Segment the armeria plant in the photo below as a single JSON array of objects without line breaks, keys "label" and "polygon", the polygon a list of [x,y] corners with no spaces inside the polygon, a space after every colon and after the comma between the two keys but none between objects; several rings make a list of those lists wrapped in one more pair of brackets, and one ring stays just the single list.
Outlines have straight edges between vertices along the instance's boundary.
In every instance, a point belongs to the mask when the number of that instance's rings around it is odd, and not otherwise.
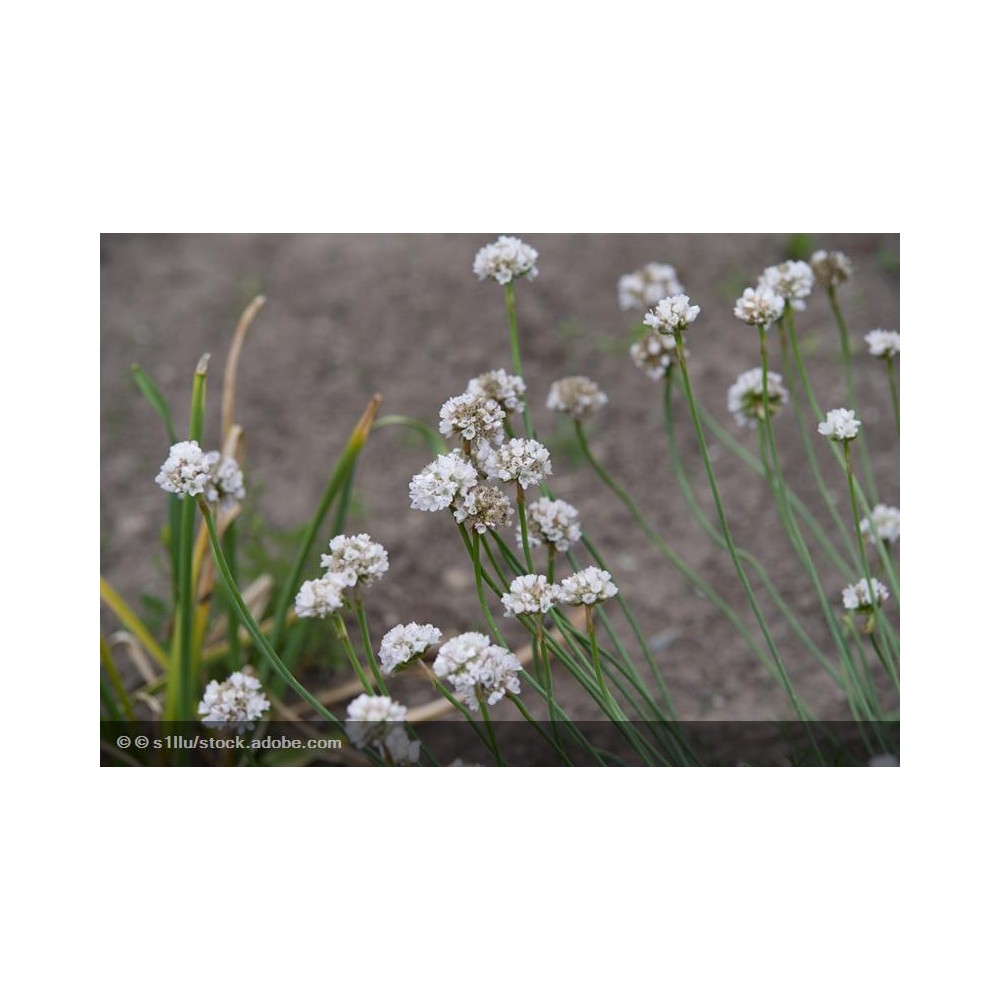
[{"label": "armeria plant", "polygon": [[[523,374],[515,286],[539,277],[538,252],[517,238],[504,236],[475,254],[473,274],[501,289],[508,321],[509,355],[442,403],[437,431],[406,416],[378,417],[380,397],[373,398],[344,445],[286,576],[276,588],[267,577],[247,583],[237,577],[240,516],[246,493],[241,469],[242,431],[233,419],[240,348],[263,299],[253,301],[237,326],[225,371],[219,451],[204,448],[207,356],[195,368],[186,434],[178,434],[165,401],[148,375],[135,366],[134,378],[163,421],[170,447],[154,482],[169,494],[167,532],[173,610],[165,642],[105,579],[101,598],[123,627],[111,640],[101,639],[102,718],[117,722],[146,717],[248,731],[277,719],[307,728],[324,721],[352,747],[339,761],[391,766],[441,763],[413,725],[443,715],[463,720],[497,766],[507,764],[507,749],[491,712],[507,701],[560,763],[604,766],[621,761],[560,703],[556,687],[578,686],[635,760],[651,765],[704,764],[678,721],[668,679],[610,565],[588,533],[571,498],[552,494],[553,455],[535,433]],[[651,262],[618,282],[619,305],[645,314],[632,333],[630,355],[661,391],[665,455],[694,523],[725,555],[741,596],[729,599],[671,546],[592,447],[589,424],[610,399],[586,374],[562,375],[550,385],[545,405],[571,422],[582,455],[613,505],[619,503],[665,560],[664,568],[712,603],[731,634],[770,674],[787,699],[790,717],[802,722],[817,763],[825,763],[814,715],[796,687],[788,663],[808,662],[842,689],[853,720],[867,725],[865,740],[873,758],[899,753],[888,724],[898,717],[899,635],[886,609],[898,602],[899,509],[877,493],[856,384],[852,343],[838,298],[853,269],[844,253],[820,251],[809,260],[769,265],[735,303],[734,317],[755,332],[760,365],[737,374],[726,399],[734,427],[723,427],[702,404],[688,360],[697,352],[699,306],[691,301],[671,264]],[[344,531],[355,464],[374,430],[395,426],[417,428],[432,453],[409,481],[409,507],[453,521],[457,547],[470,562],[481,619],[478,630],[459,632],[452,622],[401,622],[381,637],[371,635],[365,597],[390,570],[390,553],[370,535]],[[746,539],[735,535],[712,457],[721,448],[735,455],[748,476],[764,480],[820,620],[803,620]],[[795,320],[818,286],[824,290],[840,339],[844,407],[822,409],[811,382]],[[355,678],[319,692],[302,683],[299,654],[305,629],[330,629]],[[884,362],[897,430],[899,333],[875,329],[865,337],[869,357]],[[425,679],[434,699],[408,708],[393,694],[402,673]],[[681,444],[694,440],[713,503],[702,509]],[[807,495],[790,488],[784,469],[804,454],[813,487]],[[790,410],[802,452],[779,448],[774,425]],[[133,659],[142,683],[126,685],[115,655],[122,648]],[[308,562],[329,523],[333,535],[312,577]],[[828,447],[843,479],[831,486],[819,459]],[[496,620],[499,613],[523,631],[523,645],[510,643]],[[842,594],[832,593],[822,580],[833,569],[843,580]],[[849,497],[849,516],[836,501],[841,490]],[[817,502],[835,530],[822,528]]]}]

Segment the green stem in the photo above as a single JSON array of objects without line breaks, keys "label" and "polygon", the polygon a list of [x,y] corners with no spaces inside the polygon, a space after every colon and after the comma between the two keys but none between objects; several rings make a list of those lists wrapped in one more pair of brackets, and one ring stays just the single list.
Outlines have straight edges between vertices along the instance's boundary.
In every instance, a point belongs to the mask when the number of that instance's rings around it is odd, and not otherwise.
[{"label": "green stem", "polygon": [[357,593],[355,603],[357,616],[361,632],[366,658],[374,680],[374,686],[381,695],[389,695],[380,669],[376,660],[364,607],[363,599]]},{"label": "green stem", "polygon": [[489,741],[497,766],[505,768],[506,764],[500,752],[491,720],[489,714],[487,702],[477,684],[476,693],[478,702],[488,734]]},{"label": "green stem", "polygon": [[[237,672],[243,667],[239,634],[239,617],[231,603],[227,602],[226,610],[227,616],[227,630],[228,648],[227,652],[228,668],[232,672]],[[237,559],[237,541],[236,524],[232,521],[224,533],[222,540],[223,550],[228,564],[233,570],[234,578],[239,586]]]},{"label": "green stem", "polygon": [[899,396],[894,375],[894,364],[892,356],[890,355],[886,357],[887,371],[887,375],[892,398],[897,429],[898,434],[901,428],[900,419],[900,411]]},{"label": "green stem", "polygon": [[586,627],[590,642],[592,663],[601,693],[613,715],[618,717],[619,721],[627,721],[627,717],[622,712],[608,690],[601,664],[601,659],[591,605],[585,605]]},{"label": "green stem", "polygon": [[[503,285],[505,305],[508,317],[513,374],[522,377],[522,372],[518,324],[516,313],[514,285],[512,281]],[[526,400],[523,415],[527,439],[535,438],[529,409]]]},{"label": "green stem", "polygon": [[135,721],[135,716],[130,699],[121,678],[110,649],[103,636],[100,636],[100,658],[112,687],[124,713],[130,721]]},{"label": "green stem", "polygon": [[542,681],[546,696],[546,705],[554,739],[558,742],[558,734],[556,729],[554,696],[552,671],[547,648],[545,644],[543,632],[543,616],[539,613],[536,617],[536,635],[542,667]]},{"label": "green stem", "polygon": [[515,706],[524,718],[546,741],[559,755],[567,766],[575,766],[572,761],[566,753],[559,740],[555,719],[552,720],[552,730],[551,734],[533,718],[527,708],[518,696],[508,692],[506,696]]},{"label": "green stem", "polygon": [[374,689],[354,650],[345,622],[341,614],[337,612],[332,616],[336,635],[348,656],[349,660],[358,680],[365,692],[370,696],[374,694]]},{"label": "green stem", "polygon": [[534,573],[533,561],[531,556],[529,539],[526,516],[526,509],[524,493],[520,482],[516,482],[516,499],[521,532],[523,550],[525,558],[525,563],[529,573]]}]

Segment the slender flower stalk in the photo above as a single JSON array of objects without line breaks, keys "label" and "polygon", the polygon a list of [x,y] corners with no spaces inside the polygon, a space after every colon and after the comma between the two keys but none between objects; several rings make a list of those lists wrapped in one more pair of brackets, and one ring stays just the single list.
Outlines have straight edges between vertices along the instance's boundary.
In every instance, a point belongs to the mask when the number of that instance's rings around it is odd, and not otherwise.
[{"label": "slender flower stalk", "polygon": [[525,496],[520,482],[516,482],[516,499],[521,532],[522,544],[525,560],[529,573],[533,573],[534,569],[533,560],[531,554],[527,522]]},{"label": "slender flower stalk", "polygon": [[[508,318],[513,375],[523,379],[519,337],[519,331],[513,282],[509,282],[504,285],[504,301]],[[529,407],[526,403],[522,414],[527,439],[535,438]]]},{"label": "slender flower stalk", "polygon": [[[333,616],[334,630],[336,636],[342,645],[346,653],[358,680],[367,695],[373,695],[375,691],[370,679],[360,662],[355,652],[343,616],[337,611]],[[384,687],[379,683],[379,692],[385,694]]]},{"label": "slender flower stalk", "polygon": [[885,358],[888,382],[892,399],[896,424],[897,428],[897,433],[900,433],[901,426],[900,421],[900,411],[899,394],[896,382],[896,377],[894,371],[894,358],[888,354]]},{"label": "slender flower stalk", "polygon": [[489,741],[497,766],[502,767],[507,766],[505,761],[499,749],[495,733],[489,713],[487,702],[481,690],[477,685],[476,695],[487,732]]},{"label": "slender flower stalk", "polygon": [[358,590],[356,593],[355,608],[362,637],[366,658],[374,680],[374,686],[380,693],[387,696],[388,692],[376,659],[372,643],[363,601]]}]

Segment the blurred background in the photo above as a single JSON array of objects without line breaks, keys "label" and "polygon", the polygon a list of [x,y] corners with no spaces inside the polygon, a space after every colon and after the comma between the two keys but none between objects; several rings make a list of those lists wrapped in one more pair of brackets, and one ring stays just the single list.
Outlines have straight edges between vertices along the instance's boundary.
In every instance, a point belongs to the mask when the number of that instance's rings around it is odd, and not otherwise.
[{"label": "blurred background", "polygon": [[[309,519],[347,436],[373,392],[384,396],[381,415],[400,413],[436,426],[440,404],[482,371],[511,365],[501,288],[472,275],[474,252],[497,235],[192,235],[106,235],[101,242],[101,570],[127,598],[164,626],[169,574],[161,543],[165,495],[152,481],[168,451],[164,430],[132,381],[129,364],[136,362],[155,378],[183,427],[194,366],[202,353],[211,351],[205,448],[217,448],[222,372],[235,321],[255,294],[268,297],[242,352],[235,417],[245,431],[247,495],[241,543],[243,580],[287,565],[300,527]],[[554,493],[574,504],[639,618],[684,718],[774,719],[793,715],[783,693],[716,610],[684,583],[582,461],[569,423],[543,408],[551,381],[579,373],[597,379],[611,401],[588,430],[594,452],[631,493],[660,534],[751,621],[728,557],[699,532],[675,487],[663,426],[662,387],[634,367],[628,355],[629,333],[642,314],[619,310],[617,277],[653,260],[672,264],[701,314],[688,335],[695,390],[704,405],[752,450],[757,447],[754,431],[739,431],[726,412],[726,390],[740,373],[759,364],[757,334],[733,317],[733,302],[766,266],[822,249],[848,252],[856,271],[839,295],[851,335],[862,418],[883,502],[899,506],[898,442],[882,363],[868,357],[862,336],[873,328],[899,329],[899,241],[897,235],[518,235],[539,251],[539,278],[516,283],[524,373],[537,433],[552,451]],[[391,572],[371,591],[368,606],[375,638],[400,621],[432,622],[448,633],[482,627],[470,569],[451,517],[409,510],[408,481],[431,457],[414,432],[386,427],[372,436],[359,464],[347,531],[366,531],[389,549]],[[784,538],[766,485],[727,451],[712,452],[736,540],[762,559],[786,601],[795,606],[823,651],[832,651],[814,595]],[[846,404],[836,327],[822,289],[796,317],[806,361],[823,410]],[[821,718],[848,717],[843,697],[772,616],[776,635],[801,696]],[[825,523],[789,413],[776,424],[786,475]],[[675,392],[682,451],[707,511],[712,505],[682,397]],[[324,638],[308,649],[308,669],[320,673],[341,669]],[[587,702],[566,678],[557,678],[559,699],[586,712]],[[849,517],[847,490],[831,461],[826,479]],[[844,580],[825,566],[822,580],[838,603]]]}]

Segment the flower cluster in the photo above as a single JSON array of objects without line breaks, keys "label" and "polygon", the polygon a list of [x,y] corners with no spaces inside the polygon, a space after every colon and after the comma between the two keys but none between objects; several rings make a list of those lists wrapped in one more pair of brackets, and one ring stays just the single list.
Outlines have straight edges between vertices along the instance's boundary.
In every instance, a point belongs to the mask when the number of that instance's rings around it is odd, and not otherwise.
[{"label": "flower cluster", "polygon": [[810,261],[810,265],[817,283],[822,287],[833,288],[845,282],[851,276],[853,268],[850,260],[846,255],[838,251],[829,252],[824,250],[819,250],[812,254]]},{"label": "flower cluster", "polygon": [[855,411],[839,408],[827,412],[825,420],[819,423],[818,430],[820,434],[837,441],[848,441],[856,438],[861,426],[861,421],[855,418]]},{"label": "flower cluster", "polygon": [[224,509],[245,497],[242,471],[236,461],[229,457],[221,457],[219,451],[203,452],[197,441],[180,441],[171,446],[168,457],[154,480],[165,491],[179,495],[204,495],[209,502],[220,501]]},{"label": "flower cluster", "polygon": [[480,280],[491,278],[501,285],[506,284],[519,277],[526,277],[531,281],[539,274],[536,265],[538,254],[536,250],[515,237],[501,235],[496,242],[483,247],[476,254],[473,265],[473,271]]},{"label": "flower cluster", "polygon": [[321,566],[327,569],[328,573],[341,577],[346,586],[369,586],[383,576],[388,571],[389,565],[386,549],[380,544],[373,541],[367,533],[351,536],[339,535],[329,542],[330,554],[321,556]]},{"label": "flower cluster", "polygon": [[564,579],[557,587],[558,602],[570,605],[593,605],[614,597],[618,592],[618,587],[614,584],[608,571],[591,566]]},{"label": "flower cluster", "polygon": [[540,442],[529,439],[514,438],[501,444],[500,447],[485,456],[485,471],[488,478],[506,482],[517,481],[523,489],[540,484],[546,477],[552,474],[552,469],[549,452]]},{"label": "flower cluster", "polygon": [[767,267],[758,280],[758,286],[768,287],[777,295],[790,303],[793,309],[800,310],[805,309],[805,299],[812,292],[814,281],[814,274],[809,264],[803,261],[786,261],[780,264]]},{"label": "flower cluster", "polygon": [[651,330],[630,346],[630,356],[638,368],[643,371],[652,379],[660,379],[664,378],[671,364],[673,353],[677,347],[677,342],[675,337],[669,334],[662,334]]},{"label": "flower cluster", "polygon": [[270,702],[262,692],[260,681],[246,671],[232,673],[224,682],[210,681],[205,690],[197,711],[205,725],[216,726],[232,724],[241,728],[262,718],[264,712],[270,708]]},{"label": "flower cluster", "polygon": [[888,589],[879,581],[873,578],[869,585],[869,580],[863,579],[843,589],[842,594],[843,605],[846,610],[861,613],[870,613],[874,608],[883,604],[890,596]]},{"label": "flower cluster", "polygon": [[700,312],[700,306],[690,304],[688,296],[682,294],[670,296],[659,301],[654,309],[646,313],[643,323],[659,334],[675,334],[684,330],[696,319]]},{"label": "flower cluster", "polygon": [[452,397],[443,404],[440,411],[439,432],[446,438],[459,437],[469,441],[484,441],[494,445],[499,444],[503,437],[505,410],[495,400],[485,395],[470,391],[458,396]]},{"label": "flower cluster", "polygon": [[518,675],[522,668],[517,658],[508,650],[492,644],[487,636],[474,632],[468,632],[451,639],[441,647],[433,667],[434,672],[439,678],[446,679],[454,688],[457,697],[473,710],[478,709],[480,694],[490,706],[501,700],[507,693],[520,694],[520,683]]},{"label": "flower cluster", "polygon": [[[543,497],[527,505],[526,518],[529,545],[533,547],[551,543],[558,552],[566,552],[582,535],[578,510],[570,504],[561,500]],[[517,527],[517,539],[519,544],[523,544],[520,526]]]},{"label": "flower cluster", "polygon": [[892,358],[898,356],[900,352],[900,336],[898,331],[889,331],[879,329],[869,332],[864,338],[869,348],[869,352],[872,356],[884,358]]},{"label": "flower cluster", "polygon": [[525,381],[520,376],[508,374],[503,368],[484,373],[469,381],[466,392],[483,396],[496,402],[509,414],[523,412],[525,408],[524,397],[526,393]]},{"label": "flower cluster", "polygon": [[728,391],[728,408],[738,425],[745,428],[755,427],[765,419],[765,406],[771,415],[776,415],[789,399],[789,392],[784,386],[782,376],[774,372],[768,372],[766,397],[764,390],[762,368],[758,367],[741,374]]},{"label": "flower cluster", "polygon": [[349,585],[343,576],[333,573],[328,573],[321,578],[305,581],[301,586],[295,600],[295,613],[300,618],[325,618],[334,614],[343,607],[343,592]]},{"label": "flower cluster", "polygon": [[617,286],[620,309],[645,308],[655,306],[657,302],[670,296],[681,295],[686,291],[678,279],[676,271],[670,264],[651,262],[638,270],[620,277]]},{"label": "flower cluster", "polygon": [[[866,517],[860,523],[860,530],[873,542],[877,538],[889,543],[897,541],[900,535],[900,511],[898,507],[894,507],[879,503],[871,510],[871,520]],[[874,534],[871,528],[874,523]]]},{"label": "flower cluster", "polygon": [[449,454],[439,456],[410,480],[409,491],[412,508],[423,511],[436,511],[445,509],[455,504],[457,498],[464,496],[465,492],[477,483],[478,477],[475,467],[456,449]]},{"label": "flower cluster", "polygon": [[377,696],[362,694],[347,706],[346,733],[352,744],[360,749],[370,747],[377,749],[385,762],[397,765],[415,764],[419,760],[420,742],[409,740],[403,725],[406,718],[406,707],[386,696]]},{"label": "flower cluster", "polygon": [[499,487],[481,484],[470,489],[462,496],[461,501],[455,506],[454,513],[455,520],[459,523],[465,523],[479,534],[483,534],[490,530],[507,526],[512,521],[513,509],[509,500]]},{"label": "flower cluster", "polygon": [[766,328],[782,316],[785,306],[785,299],[767,286],[759,286],[755,289],[746,288],[734,307],[734,315],[739,319],[749,325]]},{"label": "flower cluster", "polygon": [[544,614],[552,608],[558,596],[553,585],[549,583],[545,576],[537,574],[528,574],[511,580],[509,592],[501,595],[501,602],[505,609],[505,617],[513,617],[524,614]]},{"label": "flower cluster", "polygon": [[416,623],[410,623],[406,625],[399,624],[386,633],[382,640],[378,654],[381,665],[382,673],[387,675],[398,669],[406,666],[425,654],[431,647],[438,644],[443,636],[441,630],[430,624],[420,625]]},{"label": "flower cluster", "polygon": [[608,397],[592,379],[582,376],[569,376],[553,383],[547,398],[546,406],[551,410],[568,414],[575,422],[589,418],[606,405]]}]

